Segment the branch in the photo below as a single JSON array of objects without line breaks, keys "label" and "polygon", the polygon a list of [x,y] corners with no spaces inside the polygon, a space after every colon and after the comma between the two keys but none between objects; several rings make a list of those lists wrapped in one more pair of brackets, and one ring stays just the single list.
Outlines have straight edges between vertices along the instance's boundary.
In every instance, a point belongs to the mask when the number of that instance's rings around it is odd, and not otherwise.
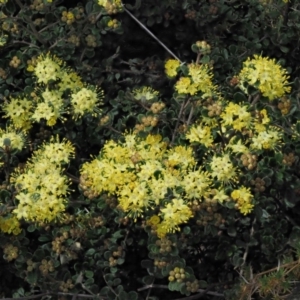
[{"label": "branch", "polygon": [[68,296],[72,296],[76,295],[78,297],[83,298],[87,298],[91,299],[96,297],[100,297],[97,299],[104,300],[108,298],[106,298],[101,296],[93,295],[81,294],[73,293],[55,292],[48,291],[46,292],[35,295],[28,296],[16,298],[1,298],[1,300],[21,300],[38,299],[36,298],[40,299],[44,296],[51,295]]},{"label": "branch", "polygon": [[[224,299],[224,295],[220,293],[214,292],[209,291],[201,289],[199,289],[196,291],[200,293],[199,294],[187,297],[175,299],[173,300],[183,300],[198,299],[206,295],[210,295],[218,297],[223,297]],[[138,292],[148,289],[156,288],[169,289],[167,285],[166,285],[150,284],[152,285],[147,285],[141,288],[137,289]]]}]

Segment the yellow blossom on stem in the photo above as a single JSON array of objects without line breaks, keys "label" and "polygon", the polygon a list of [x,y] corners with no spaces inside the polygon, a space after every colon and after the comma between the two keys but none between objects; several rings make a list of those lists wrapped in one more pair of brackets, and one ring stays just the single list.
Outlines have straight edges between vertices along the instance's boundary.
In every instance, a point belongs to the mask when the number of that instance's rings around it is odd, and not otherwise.
[{"label": "yellow blossom on stem", "polygon": [[251,205],[251,203],[253,196],[250,191],[250,189],[243,186],[238,189],[233,190],[231,194],[232,199],[236,201],[238,205],[238,209],[239,209],[241,213],[245,215],[251,212],[254,206],[252,203]]},{"label": "yellow blossom on stem", "polygon": [[210,164],[211,172],[212,177],[216,177],[219,181],[226,183],[228,183],[231,181],[235,181],[236,179],[236,169],[232,163],[228,154],[224,154],[221,158],[215,155],[213,157]]},{"label": "yellow blossom on stem", "polygon": [[252,137],[250,147],[253,149],[260,149],[258,150],[267,149],[276,150],[280,143],[282,135],[278,130],[274,130],[270,129],[265,131],[259,132],[256,136]]},{"label": "yellow blossom on stem", "polygon": [[177,60],[173,59],[169,59],[165,64],[165,71],[167,75],[167,76],[171,77],[175,77],[177,74],[177,69],[180,65],[180,62]]},{"label": "yellow blossom on stem", "polygon": [[191,83],[191,79],[188,77],[181,77],[177,82],[175,85],[175,88],[179,94],[189,94],[190,92],[189,88],[190,88]]},{"label": "yellow blossom on stem", "polygon": [[53,81],[58,80],[61,69],[62,61],[55,56],[49,55],[51,54],[47,54],[45,55],[41,55],[38,57],[36,67],[35,65],[34,73],[38,80],[38,83],[42,83],[47,84],[51,80],[55,80]]},{"label": "yellow blossom on stem", "polygon": [[186,134],[186,138],[191,142],[196,142],[202,144],[207,147],[210,147],[213,143],[213,137],[211,133],[211,128],[208,126],[204,126],[200,124],[195,126],[195,125],[191,127],[189,132]]},{"label": "yellow blossom on stem", "polygon": [[253,59],[248,58],[243,67],[239,75],[239,86],[246,91],[244,87],[245,82],[254,87],[258,89],[262,94],[264,96],[270,100],[273,100],[282,96],[286,93],[290,93],[291,87],[287,86],[289,77],[286,70],[284,69],[272,59],[265,57],[254,55]]}]

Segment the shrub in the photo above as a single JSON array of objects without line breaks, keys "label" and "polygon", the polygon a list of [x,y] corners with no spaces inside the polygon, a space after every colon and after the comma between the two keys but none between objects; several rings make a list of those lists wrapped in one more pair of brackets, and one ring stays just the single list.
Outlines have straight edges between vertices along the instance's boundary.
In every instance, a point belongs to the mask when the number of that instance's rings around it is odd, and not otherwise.
[{"label": "shrub", "polygon": [[[2,115],[0,135],[1,188],[0,192],[1,298],[32,298],[36,296],[61,299],[75,297],[102,299],[185,299],[221,297],[229,299],[282,299],[290,294],[299,276],[299,236],[298,216],[300,182],[298,169],[300,146],[298,56],[298,31],[299,4],[294,2],[272,1],[223,2],[219,1],[130,1],[124,5],[118,0],[87,0],[75,5],[66,1],[9,1],[1,1],[2,55],[0,59],[0,90]],[[154,33],[154,39],[148,39],[149,29]]]}]

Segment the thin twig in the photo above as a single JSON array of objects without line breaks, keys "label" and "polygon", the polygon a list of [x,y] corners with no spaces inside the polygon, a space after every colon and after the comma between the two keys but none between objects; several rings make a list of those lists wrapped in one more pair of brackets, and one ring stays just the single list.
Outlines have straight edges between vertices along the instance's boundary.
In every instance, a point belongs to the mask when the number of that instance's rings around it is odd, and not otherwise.
[{"label": "thin twig", "polygon": [[185,103],[183,102],[181,106],[177,121],[175,127],[172,137],[172,139],[170,145],[171,147],[173,143],[174,143],[176,135],[177,130],[179,125],[180,119],[184,109]]},{"label": "thin twig", "polygon": [[[224,295],[220,293],[214,292],[209,291],[201,289],[199,289],[196,291],[200,293],[200,294],[188,297],[178,299],[174,299],[174,300],[193,299],[197,299],[201,298],[199,297],[201,294],[201,297],[205,295],[206,294],[215,296],[220,297],[224,297]],[[149,284],[151,285],[147,285],[141,288],[137,289],[138,292],[145,290],[154,288],[169,289],[167,285]]]},{"label": "thin twig", "polygon": [[98,297],[100,298],[97,298],[103,300],[108,299],[102,296],[93,295],[81,294],[73,293],[55,292],[48,291],[40,294],[28,296],[16,298],[1,298],[1,300],[24,300],[35,299],[39,298],[40,299],[45,296],[50,295],[68,296],[72,296],[77,295],[77,297],[84,298],[88,298],[90,299]]},{"label": "thin twig", "polygon": [[160,39],[159,39],[143,24],[129,11],[125,8],[124,4],[123,3],[123,8],[126,13],[142,27],[150,36],[154,39],[170,54],[177,60],[182,64],[184,63],[167,47]]}]

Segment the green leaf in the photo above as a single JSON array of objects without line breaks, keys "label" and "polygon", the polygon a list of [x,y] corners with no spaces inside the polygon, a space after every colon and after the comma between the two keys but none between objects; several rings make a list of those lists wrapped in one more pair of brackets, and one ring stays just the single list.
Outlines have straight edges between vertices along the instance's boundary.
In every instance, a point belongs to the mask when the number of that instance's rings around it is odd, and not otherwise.
[{"label": "green leaf", "polygon": [[117,260],[117,264],[120,265],[124,263],[125,259],[123,258],[118,258]]},{"label": "green leaf", "polygon": [[242,102],[242,103],[247,101],[247,100],[246,96],[242,93],[240,92],[236,92],[233,97],[234,101],[239,103]]},{"label": "green leaf", "polygon": [[138,295],[137,292],[133,291],[130,291],[128,294],[128,299],[131,300],[137,300],[138,299]]},{"label": "green leaf", "polygon": [[37,270],[33,270],[32,272],[28,273],[27,277],[25,278],[27,278],[27,282],[32,285],[33,285],[37,283],[38,276],[38,274]]},{"label": "green leaf", "polygon": [[87,278],[93,278],[94,276],[94,272],[92,271],[86,270],[84,273]]},{"label": "green leaf", "polygon": [[210,56],[209,55],[205,55],[201,58],[200,62],[204,64],[208,64],[210,61]]},{"label": "green leaf", "polygon": [[187,235],[190,234],[191,230],[192,229],[188,226],[185,226],[183,229],[183,233]]},{"label": "green leaf", "polygon": [[93,6],[93,2],[92,1],[88,1],[85,7],[86,13],[89,14],[92,12]]},{"label": "green leaf", "polygon": [[92,256],[96,251],[94,248],[90,248],[85,254],[88,256]]},{"label": "green leaf", "polygon": [[148,285],[153,284],[153,283],[155,279],[155,277],[151,275],[146,275],[148,276],[144,276],[142,280],[144,284]]},{"label": "green leaf", "polygon": [[141,262],[141,266],[144,268],[148,268],[146,269],[153,267],[153,261],[149,260],[142,260]]},{"label": "green leaf", "polygon": [[284,53],[288,53],[289,52],[289,48],[284,46],[280,46],[280,50]]},{"label": "green leaf", "polygon": [[38,240],[42,242],[47,242],[52,240],[50,236],[43,235],[39,237]]},{"label": "green leaf", "polygon": [[231,225],[227,230],[228,235],[232,237],[235,237],[237,232],[236,233],[236,229],[234,225]]}]

